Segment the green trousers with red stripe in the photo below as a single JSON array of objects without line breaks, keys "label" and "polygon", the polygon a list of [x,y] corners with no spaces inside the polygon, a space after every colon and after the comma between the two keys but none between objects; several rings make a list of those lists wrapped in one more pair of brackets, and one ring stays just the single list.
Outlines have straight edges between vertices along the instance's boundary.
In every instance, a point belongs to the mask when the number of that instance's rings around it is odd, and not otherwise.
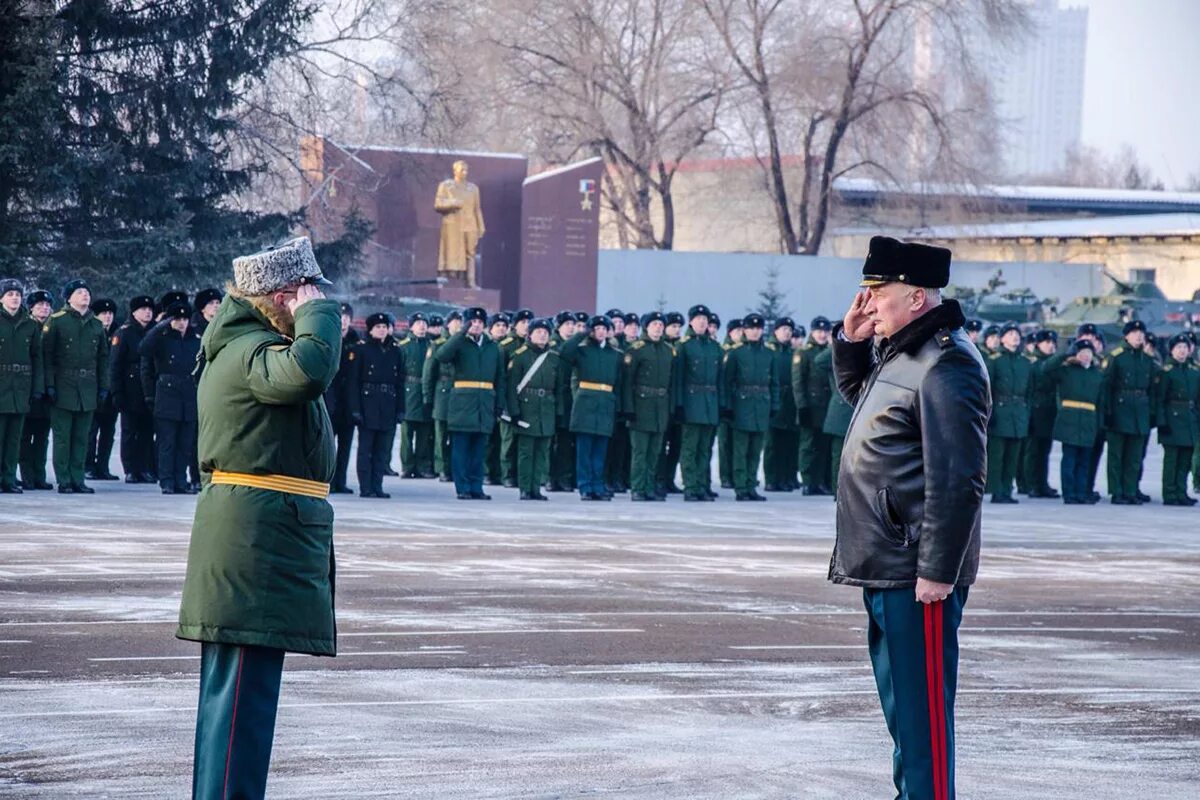
[{"label": "green trousers with red stripe", "polygon": [[272,746],[284,656],[284,650],[206,642],[202,644],[200,690],[195,739],[192,800],[247,800],[264,797]]},{"label": "green trousers with red stripe", "polygon": [[894,742],[893,775],[898,800],[954,800],[954,706],[957,680],[958,652],[957,634],[969,588],[959,586],[943,601],[931,604],[917,603],[913,589],[864,589],[864,602],[869,616],[868,646],[886,724]]}]

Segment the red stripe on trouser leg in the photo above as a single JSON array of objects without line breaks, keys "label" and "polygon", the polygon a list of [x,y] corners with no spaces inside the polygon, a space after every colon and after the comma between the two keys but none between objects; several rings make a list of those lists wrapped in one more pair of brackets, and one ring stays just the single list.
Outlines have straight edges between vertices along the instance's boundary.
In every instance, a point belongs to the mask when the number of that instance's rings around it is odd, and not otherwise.
[{"label": "red stripe on trouser leg", "polygon": [[231,762],[238,703],[240,692],[240,684],[245,648],[238,648],[238,667],[235,682],[235,694],[231,719],[229,741],[228,745],[222,794],[222,798],[227,797],[227,789]]},{"label": "red stripe on trouser leg", "polygon": [[943,634],[943,620],[945,604],[940,601],[935,604],[936,608],[934,629],[936,642],[935,652],[937,693],[938,721],[938,734],[940,742],[941,763],[940,768],[940,779],[943,789],[943,796],[945,800],[949,800],[948,749],[948,724],[945,708],[945,680]]},{"label": "red stripe on trouser leg", "polygon": [[936,645],[936,610],[940,604],[932,603],[924,605],[926,673],[927,681],[927,695],[929,708],[931,747],[931,771],[933,779],[934,800],[948,800],[942,780],[942,741],[939,735],[938,686],[935,649]]}]

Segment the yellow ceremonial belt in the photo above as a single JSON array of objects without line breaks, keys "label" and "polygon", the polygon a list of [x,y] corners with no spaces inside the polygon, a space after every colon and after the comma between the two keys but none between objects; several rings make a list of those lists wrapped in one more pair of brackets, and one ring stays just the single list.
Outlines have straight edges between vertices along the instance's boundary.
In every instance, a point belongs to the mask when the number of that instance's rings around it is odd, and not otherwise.
[{"label": "yellow ceremonial belt", "polygon": [[1061,400],[1061,407],[1066,408],[1071,408],[1092,411],[1096,410],[1095,404],[1083,401],[1069,400]]},{"label": "yellow ceremonial belt", "polygon": [[579,389],[584,389],[610,393],[613,392],[613,386],[608,384],[580,381],[578,385]]},{"label": "yellow ceremonial belt", "polygon": [[263,475],[226,472],[213,470],[210,483],[217,484],[243,486],[325,499],[330,491],[330,484],[282,475]]},{"label": "yellow ceremonial belt", "polygon": [[493,383],[481,381],[455,381],[453,384],[453,388],[492,390],[493,388]]}]

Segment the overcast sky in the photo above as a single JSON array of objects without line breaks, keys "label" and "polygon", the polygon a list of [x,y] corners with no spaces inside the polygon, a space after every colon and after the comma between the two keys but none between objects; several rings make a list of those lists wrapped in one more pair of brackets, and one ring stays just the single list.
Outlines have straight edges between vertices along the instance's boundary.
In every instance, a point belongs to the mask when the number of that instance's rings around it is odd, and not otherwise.
[{"label": "overcast sky", "polygon": [[1060,7],[1087,7],[1089,15],[1082,131],[1082,141],[1111,155],[1125,142],[1133,146],[1141,159],[1169,189],[1179,188],[1189,175],[1200,171],[1200,0],[1060,0]]}]

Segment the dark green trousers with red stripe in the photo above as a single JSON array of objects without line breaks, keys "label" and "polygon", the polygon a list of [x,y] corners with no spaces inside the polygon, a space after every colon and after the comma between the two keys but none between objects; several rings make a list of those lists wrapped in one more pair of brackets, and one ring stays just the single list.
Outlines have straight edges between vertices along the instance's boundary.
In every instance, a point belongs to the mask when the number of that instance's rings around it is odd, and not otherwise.
[{"label": "dark green trousers with red stripe", "polygon": [[913,589],[864,589],[864,603],[869,614],[868,643],[876,682],[887,726],[894,742],[893,775],[898,800],[954,800],[954,709],[958,661],[957,634],[969,588],[959,586],[942,602],[930,604],[917,603]]},{"label": "dark green trousers with red stripe", "polygon": [[193,800],[256,800],[264,797],[274,733],[284,655],[283,650],[204,642],[202,646],[200,691],[194,753]]}]

